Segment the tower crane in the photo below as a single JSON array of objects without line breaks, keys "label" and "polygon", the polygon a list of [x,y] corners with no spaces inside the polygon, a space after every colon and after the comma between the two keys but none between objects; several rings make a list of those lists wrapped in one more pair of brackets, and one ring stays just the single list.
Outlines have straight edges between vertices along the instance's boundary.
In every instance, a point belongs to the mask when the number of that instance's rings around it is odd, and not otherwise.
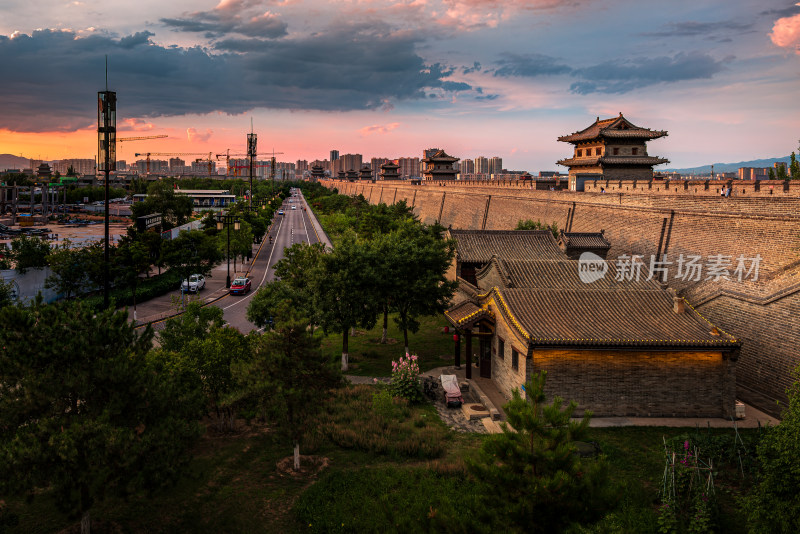
[{"label": "tower crane", "polygon": [[161,135],[146,136],[142,136],[122,138],[117,138],[117,142],[135,141],[142,140],[155,139],[162,138],[166,138],[169,136],[166,134],[159,134]]},{"label": "tower crane", "polygon": [[[215,154],[218,161],[222,156],[226,156],[226,172],[229,173],[230,171],[230,156],[239,157],[247,157],[247,154],[238,153],[236,154],[231,154],[230,149],[226,149],[226,153],[222,154]],[[241,167],[239,166],[235,166],[234,176],[238,177],[238,172]]]},{"label": "tower crane", "polygon": [[204,158],[197,158],[197,161],[206,161],[208,165],[208,172],[211,177],[211,170],[213,162],[211,158],[212,156],[212,152],[205,153],[170,153],[150,152],[145,153],[136,153],[134,157],[146,156],[146,174],[150,175],[150,156],[207,156]]},{"label": "tower crane", "polygon": [[[229,149],[223,154],[216,154],[217,161],[224,156],[226,157],[226,168],[230,171],[230,157],[241,157],[248,158],[248,154],[244,153],[240,153],[230,154]],[[237,165],[234,165],[234,172],[233,176],[238,177],[239,175],[239,171],[244,168],[249,168]],[[254,167],[265,167],[268,165],[259,165],[254,163]]]},{"label": "tower crane", "polygon": [[284,152],[275,152],[274,147],[271,153],[272,154],[271,159],[271,163],[270,178],[274,183],[275,175],[276,160],[275,155],[278,154],[284,154]]}]

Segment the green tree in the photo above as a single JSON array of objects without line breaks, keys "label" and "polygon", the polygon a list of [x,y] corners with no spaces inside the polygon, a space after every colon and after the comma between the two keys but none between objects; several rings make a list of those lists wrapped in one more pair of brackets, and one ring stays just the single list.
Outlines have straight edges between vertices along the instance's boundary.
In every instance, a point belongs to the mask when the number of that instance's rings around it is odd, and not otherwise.
[{"label": "green tree", "polygon": [[71,177],[76,176],[77,173],[72,165],[69,165],[66,175],[67,176]]},{"label": "green tree", "polygon": [[551,404],[547,404],[544,390],[546,372],[533,374],[525,385],[527,399],[523,399],[518,390],[513,390],[513,398],[504,407],[510,427],[502,423],[503,433],[491,437],[484,442],[479,459],[468,464],[475,477],[493,491],[495,507],[491,511],[506,520],[510,532],[560,532],[574,524],[589,524],[601,518],[611,507],[616,493],[608,476],[608,465],[604,459],[582,459],[577,453],[574,441],[584,439],[587,434],[591,414],[587,411],[580,423],[570,420],[577,406],[574,400],[564,407],[562,398],[556,396]]},{"label": "green tree", "polygon": [[143,273],[149,272],[151,264],[150,252],[144,242],[139,241],[135,241],[125,236],[120,242],[115,251],[115,276],[116,282],[132,287],[133,293],[134,321],[136,318],[136,297],[140,276]]},{"label": "green tree", "polygon": [[791,179],[800,179],[800,162],[798,162],[797,158],[794,151],[793,151],[790,156],[789,172]]},{"label": "green tree", "polygon": [[[292,309],[313,324],[320,324],[314,306],[315,279],[318,275],[325,247],[319,243],[311,245],[301,243],[284,250],[284,258],[274,265],[276,280],[261,287],[248,305],[247,318],[259,327],[270,326],[270,320],[278,320],[281,310]],[[282,305],[289,304],[288,308]]]},{"label": "green tree", "polygon": [[[242,220],[240,223],[240,229],[237,231],[231,231],[231,253],[234,259],[234,270],[236,270],[236,262],[237,256],[241,256],[242,260],[247,256],[252,254],[252,249],[254,238],[252,228],[246,221]],[[224,235],[223,231],[220,235]]]},{"label": "green tree", "polygon": [[306,318],[294,314],[289,308],[277,314],[280,319],[273,330],[254,338],[251,361],[234,365],[234,377],[244,385],[238,397],[253,399],[275,421],[291,441],[294,449],[294,470],[300,469],[300,449],[301,439],[313,415],[322,407],[330,389],[341,385],[341,375],[336,368],[336,363],[325,356],[320,348],[321,340],[308,326]]},{"label": "green tree", "polygon": [[771,180],[775,180],[776,178],[775,173],[773,168],[769,168],[768,171],[768,179]]},{"label": "green tree", "polygon": [[24,274],[28,269],[40,269],[48,265],[47,257],[50,253],[51,247],[49,243],[38,237],[30,237],[22,235],[13,239],[11,243],[11,252],[10,256],[15,266],[15,268],[20,274]]},{"label": "green tree", "polygon": [[197,302],[192,302],[187,305],[185,312],[166,321],[163,328],[159,333],[159,343],[164,350],[177,353],[181,352],[186,345],[194,339],[203,339],[213,328],[222,328],[224,324],[223,313],[222,309],[214,306],[203,306]]},{"label": "green tree", "polygon": [[68,299],[81,294],[89,287],[88,268],[88,254],[86,250],[78,248],[73,248],[71,243],[67,238],[60,245],[53,248],[48,258],[51,274],[45,282],[45,286],[54,290]]},{"label": "green tree", "polygon": [[[415,221],[409,219],[396,231],[375,241],[375,257],[378,262],[377,272],[381,273],[376,282],[376,290],[380,292],[379,302],[390,304],[392,310],[397,312],[396,323],[403,332],[405,352],[409,353],[408,332],[416,333],[419,328],[418,317],[443,313],[458,285],[456,281],[447,281],[445,274],[450,267],[455,253],[455,245],[453,241],[446,241],[431,227],[426,227]],[[384,311],[384,329],[387,317],[385,306]]]},{"label": "green tree", "polygon": [[312,279],[313,287],[311,293],[314,300],[313,307],[321,325],[326,332],[342,332],[342,370],[347,371],[349,363],[349,330],[354,327],[373,328],[381,305],[376,287],[383,275],[379,271],[373,248],[368,242],[360,241],[353,231],[343,234],[339,244],[330,253],[322,255],[319,272]]},{"label": "green tree", "polygon": [[246,338],[236,329],[224,326],[222,309],[212,306],[202,307],[198,302],[191,302],[184,313],[167,321],[163,330],[160,334],[160,341],[163,349],[178,354],[182,362],[194,371],[202,384],[208,407],[216,419],[216,426],[219,431],[233,430],[234,416],[233,405],[228,398],[236,390],[237,384],[233,377],[231,365],[236,362],[244,362],[248,360],[249,348]]},{"label": "green tree", "polygon": [[174,481],[189,457],[188,450],[200,433],[198,419],[202,412],[202,392],[193,377],[162,363],[148,360],[147,355],[152,345],[152,328],[138,335],[124,312],[108,310],[96,312],[76,300],[54,305],[12,306],[0,309],[0,347],[0,423],[0,492],[33,496],[45,492],[52,495],[62,510],[81,517],[81,531],[89,533],[91,525],[90,512],[94,504],[111,494],[125,495],[142,490],[152,490]]},{"label": "green tree", "polygon": [[742,499],[748,516],[750,531],[757,533],[794,533],[800,531],[800,464],[798,460],[800,456],[800,366],[792,372],[794,383],[788,391],[788,405],[781,415],[781,422],[773,427],[767,427],[757,450],[760,467],[757,483],[749,495]]},{"label": "green tree", "polygon": [[777,179],[780,180],[785,180],[788,178],[786,166],[784,162],[783,164],[779,164],[777,167]]},{"label": "green tree", "polygon": [[130,207],[134,218],[160,212],[162,216],[162,223],[164,230],[169,229],[186,223],[193,210],[193,202],[191,198],[176,191],[168,181],[158,181],[148,185],[147,196],[144,201],[135,203]]},{"label": "green tree", "polygon": [[540,220],[534,221],[530,219],[518,221],[517,225],[515,230],[549,230],[553,235],[556,240],[559,236],[559,231],[557,223],[555,221],[548,225],[539,221]]},{"label": "green tree", "polygon": [[166,242],[162,246],[161,263],[171,269],[177,270],[188,283],[189,277],[193,274],[209,275],[214,266],[220,263],[222,258],[214,236],[199,230],[181,231],[176,238]]},{"label": "green tree", "polygon": [[13,288],[11,282],[7,283],[0,277],[0,308],[10,305],[14,304],[13,293]]}]

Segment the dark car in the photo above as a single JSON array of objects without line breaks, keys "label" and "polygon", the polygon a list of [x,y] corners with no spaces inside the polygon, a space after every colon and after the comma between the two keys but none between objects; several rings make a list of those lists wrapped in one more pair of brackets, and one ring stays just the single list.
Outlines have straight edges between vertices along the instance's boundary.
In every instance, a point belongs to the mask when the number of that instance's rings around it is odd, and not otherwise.
[{"label": "dark car", "polygon": [[243,294],[248,293],[251,289],[251,282],[249,278],[237,278],[232,282],[229,290],[230,294]]}]

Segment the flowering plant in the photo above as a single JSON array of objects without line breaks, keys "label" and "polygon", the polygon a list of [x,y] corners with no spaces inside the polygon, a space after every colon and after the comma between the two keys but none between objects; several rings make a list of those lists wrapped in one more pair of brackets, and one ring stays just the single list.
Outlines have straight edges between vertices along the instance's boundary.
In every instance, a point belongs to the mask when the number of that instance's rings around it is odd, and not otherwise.
[{"label": "flowering plant", "polygon": [[713,532],[715,528],[716,504],[713,477],[713,466],[700,460],[698,450],[690,448],[690,443],[687,439],[683,444],[683,452],[671,451],[665,447],[666,465],[661,494],[662,504],[659,510],[659,533],[666,534],[684,532],[700,534]]},{"label": "flowering plant", "polygon": [[392,361],[392,372],[391,387],[392,393],[396,396],[402,397],[411,402],[418,402],[422,400],[422,395],[419,377],[420,374],[417,356],[406,353],[405,357],[401,357],[399,361]]}]

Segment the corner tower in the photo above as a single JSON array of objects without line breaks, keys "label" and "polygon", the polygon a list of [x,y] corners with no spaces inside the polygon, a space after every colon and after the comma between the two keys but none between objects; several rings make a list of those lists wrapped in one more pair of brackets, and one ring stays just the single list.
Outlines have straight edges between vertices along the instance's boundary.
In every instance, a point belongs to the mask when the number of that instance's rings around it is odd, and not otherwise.
[{"label": "corner tower", "polygon": [[668,163],[667,159],[648,155],[646,143],[651,140],[666,136],[668,132],[647,129],[634,125],[620,113],[618,117],[601,120],[597,118],[596,122],[581,131],[569,135],[558,137],[559,141],[574,144],[574,153],[572,157],[556,162],[569,168],[570,189],[582,191],[586,180],[610,179],[649,180],[653,178],[653,166]]}]

